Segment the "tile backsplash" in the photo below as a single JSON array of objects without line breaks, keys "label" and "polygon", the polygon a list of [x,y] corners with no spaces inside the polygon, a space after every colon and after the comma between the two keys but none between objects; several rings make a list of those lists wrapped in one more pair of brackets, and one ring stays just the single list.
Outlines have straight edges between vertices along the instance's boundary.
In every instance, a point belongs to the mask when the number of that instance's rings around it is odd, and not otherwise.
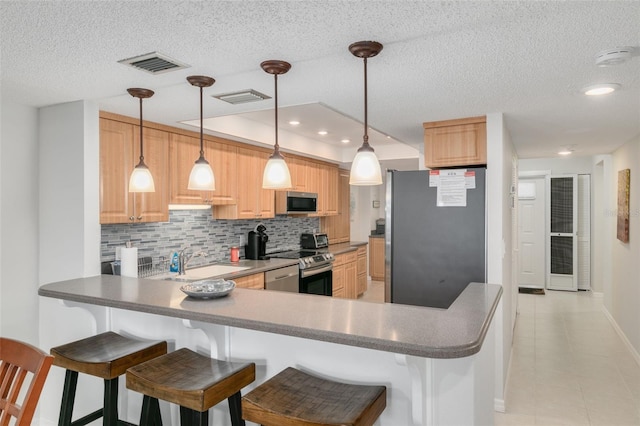
[{"label": "tile backsplash", "polygon": [[189,266],[194,266],[229,260],[231,246],[239,246],[241,255],[243,257],[248,232],[252,230],[260,223],[264,224],[269,240],[267,244],[267,252],[279,249],[298,248],[300,233],[318,231],[320,223],[319,218],[278,216],[272,219],[254,220],[213,220],[211,210],[170,210],[169,215],[169,222],[136,224],[106,224],[101,226],[101,261],[112,261],[115,257],[116,247],[124,246],[127,241],[131,241],[134,247],[138,247],[139,257],[151,256],[156,259],[162,256],[169,258],[172,253],[186,247],[190,247],[194,251],[204,250],[210,254],[206,257],[197,257],[192,259]]}]

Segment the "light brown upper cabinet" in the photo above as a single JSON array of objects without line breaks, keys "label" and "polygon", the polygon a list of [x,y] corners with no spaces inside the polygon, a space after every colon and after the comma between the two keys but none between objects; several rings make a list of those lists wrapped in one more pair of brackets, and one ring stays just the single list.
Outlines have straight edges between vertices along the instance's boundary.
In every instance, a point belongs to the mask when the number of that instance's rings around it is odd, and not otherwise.
[{"label": "light brown upper cabinet", "polygon": [[263,172],[269,157],[269,153],[250,148],[237,147],[237,165],[235,169],[235,175],[237,182],[237,203],[234,205],[223,205],[214,207],[214,216],[218,219],[257,219],[271,218],[275,217],[275,199],[274,190],[268,190],[262,189],[262,180]]},{"label": "light brown upper cabinet", "polygon": [[338,171],[338,215],[321,217],[321,225],[323,232],[327,233],[330,244],[342,243],[350,241],[350,198],[349,171],[340,169]]},{"label": "light brown upper cabinet", "polygon": [[169,136],[168,132],[144,127],[144,161],[151,171],[154,181],[155,193],[129,193],[128,185],[131,172],[139,160],[139,126],[131,123],[107,119],[100,117],[100,224],[128,223],[168,221],[169,182],[168,175],[168,152]]},{"label": "light brown upper cabinet", "polygon": [[212,141],[204,140],[205,159],[209,162],[213,170],[215,178],[215,191],[197,191],[188,189],[188,181],[191,170],[200,153],[200,142],[198,138],[185,135],[172,133],[170,137],[170,204],[205,204],[220,205],[235,204],[237,196],[237,181],[236,177],[237,159],[237,147],[230,145]]},{"label": "light brown upper cabinet", "polygon": [[300,157],[296,157],[284,154],[287,156],[285,158],[290,171],[292,183],[292,191],[307,192],[312,192],[307,189],[307,184],[308,162]]},{"label": "light brown upper cabinet", "polygon": [[321,163],[309,162],[311,166],[307,169],[308,176],[307,185],[311,187],[310,192],[317,192],[318,196],[318,210],[317,214],[311,216],[330,216],[338,214],[338,169],[336,165]]},{"label": "light brown upper cabinet", "polygon": [[425,166],[431,168],[476,165],[485,165],[487,161],[486,146],[486,116],[423,123],[424,130]]}]

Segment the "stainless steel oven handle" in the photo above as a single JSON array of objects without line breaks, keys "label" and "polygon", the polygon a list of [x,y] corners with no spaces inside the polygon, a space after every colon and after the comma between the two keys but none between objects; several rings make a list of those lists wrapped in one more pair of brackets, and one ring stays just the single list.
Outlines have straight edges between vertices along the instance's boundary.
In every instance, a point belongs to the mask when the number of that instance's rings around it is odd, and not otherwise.
[{"label": "stainless steel oven handle", "polygon": [[326,272],[332,270],[332,264],[329,264],[326,266],[318,268],[306,269],[302,270],[301,273],[302,278],[303,278]]}]

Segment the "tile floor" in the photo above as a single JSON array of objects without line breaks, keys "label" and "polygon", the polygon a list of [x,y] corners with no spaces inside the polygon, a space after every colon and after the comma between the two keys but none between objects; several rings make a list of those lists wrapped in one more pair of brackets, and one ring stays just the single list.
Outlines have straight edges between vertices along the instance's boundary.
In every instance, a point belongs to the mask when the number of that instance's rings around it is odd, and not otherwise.
[{"label": "tile floor", "polygon": [[495,422],[496,426],[557,425],[640,425],[640,367],[615,331],[603,312],[602,299],[589,292],[569,292],[547,291],[545,295],[519,294],[519,313],[516,324],[510,373],[508,379],[506,401],[506,413],[496,413]]},{"label": "tile floor", "polygon": [[[518,294],[519,311],[515,329],[511,367],[508,379],[506,401],[506,413],[496,413],[495,426],[573,425],[614,426],[640,426],[640,367],[620,338],[603,312],[602,298],[595,296],[590,292],[564,292],[547,290],[545,295]],[[358,300],[383,303],[384,299],[384,282],[370,281],[368,289]]]}]

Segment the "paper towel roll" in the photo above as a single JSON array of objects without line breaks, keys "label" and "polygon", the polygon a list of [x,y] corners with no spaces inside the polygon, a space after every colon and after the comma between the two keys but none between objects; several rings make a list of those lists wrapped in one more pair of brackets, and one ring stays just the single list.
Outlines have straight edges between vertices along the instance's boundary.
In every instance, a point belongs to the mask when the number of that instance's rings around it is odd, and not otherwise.
[{"label": "paper towel roll", "polygon": [[121,275],[129,277],[138,277],[138,247],[133,247],[129,248],[123,247],[121,250]]}]

